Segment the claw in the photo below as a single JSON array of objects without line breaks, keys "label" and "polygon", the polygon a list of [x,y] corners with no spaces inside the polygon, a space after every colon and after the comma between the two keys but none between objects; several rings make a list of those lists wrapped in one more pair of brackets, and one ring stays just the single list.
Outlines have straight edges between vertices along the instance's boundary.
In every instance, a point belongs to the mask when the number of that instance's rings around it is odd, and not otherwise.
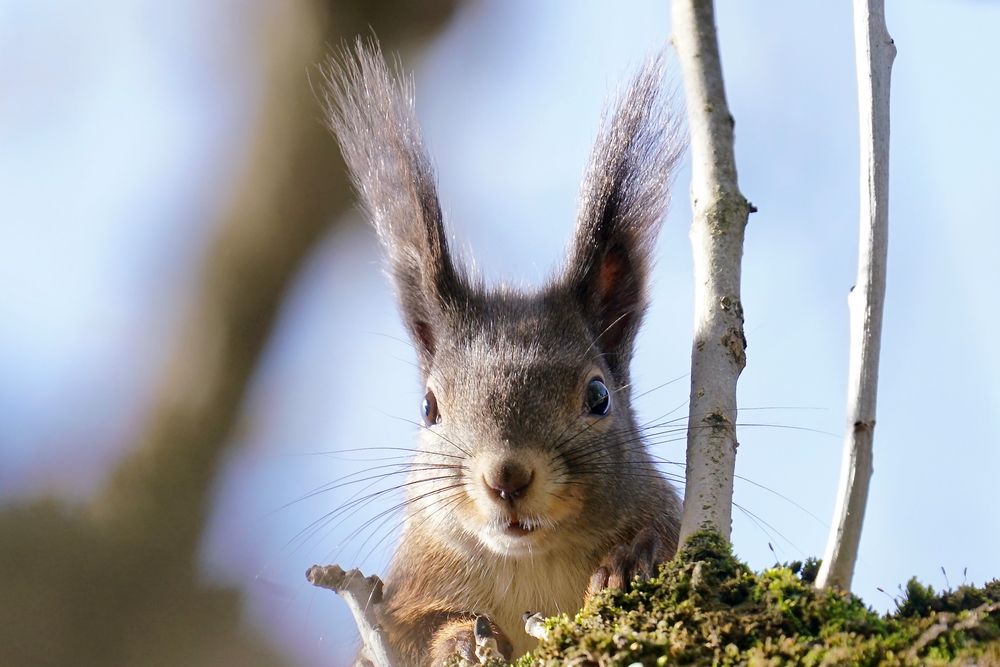
[{"label": "claw", "polygon": [[613,548],[592,575],[586,596],[589,598],[605,588],[623,590],[627,589],[634,578],[649,579],[655,575],[657,566],[664,559],[660,553],[661,543],[659,537],[654,530],[648,528],[639,532],[630,544],[621,544]]},{"label": "claw", "polygon": [[489,659],[504,659],[499,649],[496,637],[493,631],[490,623],[488,617],[480,615],[475,618],[474,635],[476,645],[475,650],[475,654],[481,664],[485,664]]}]

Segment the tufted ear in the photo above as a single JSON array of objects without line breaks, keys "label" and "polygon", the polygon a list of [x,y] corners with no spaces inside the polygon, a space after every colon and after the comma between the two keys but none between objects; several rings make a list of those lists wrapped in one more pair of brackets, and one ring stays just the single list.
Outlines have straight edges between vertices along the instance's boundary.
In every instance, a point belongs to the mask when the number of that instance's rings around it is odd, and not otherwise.
[{"label": "tufted ear", "polygon": [[662,55],[648,61],[632,80],[606,113],[583,184],[577,224],[564,280],[581,307],[598,349],[603,353],[612,372],[620,382],[626,380],[635,338],[646,304],[646,292],[652,252],[668,204],[670,181],[684,147],[676,119],[669,112],[669,104],[661,88],[664,69]]},{"label": "tufted ear", "polygon": [[432,169],[423,144],[414,109],[412,79],[403,75],[397,63],[395,74],[390,73],[377,43],[358,40],[353,50],[343,49],[338,58],[331,58],[324,69],[327,115],[362,205],[375,228],[386,256],[406,325],[417,348],[422,372],[427,375],[442,334],[443,316],[464,293],[464,284],[450,257]]}]

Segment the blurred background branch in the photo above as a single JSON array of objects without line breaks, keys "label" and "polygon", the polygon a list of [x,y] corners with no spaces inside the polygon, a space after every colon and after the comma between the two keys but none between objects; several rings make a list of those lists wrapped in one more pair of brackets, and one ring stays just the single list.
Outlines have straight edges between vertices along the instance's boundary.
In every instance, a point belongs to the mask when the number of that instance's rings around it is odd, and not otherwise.
[{"label": "blurred background branch", "polygon": [[391,48],[428,35],[444,22],[452,10],[453,0],[414,3],[384,0],[331,3],[301,0],[284,4],[260,34],[259,63],[266,92],[250,137],[253,143],[216,226],[146,424],[139,437],[92,502],[81,511],[51,500],[0,509],[0,665],[279,665],[284,661],[241,627],[239,594],[200,582],[198,564],[199,547],[220,465],[238,427],[246,389],[280,314],[283,299],[303,263],[351,203],[334,141],[328,134],[310,77],[330,46],[371,30]]}]

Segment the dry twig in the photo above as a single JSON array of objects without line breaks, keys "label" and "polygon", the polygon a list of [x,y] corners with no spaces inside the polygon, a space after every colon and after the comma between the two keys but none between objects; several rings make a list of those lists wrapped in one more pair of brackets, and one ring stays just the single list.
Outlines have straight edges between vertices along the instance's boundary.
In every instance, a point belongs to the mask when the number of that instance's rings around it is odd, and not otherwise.
[{"label": "dry twig", "polygon": [[353,616],[361,637],[363,645],[362,652],[364,657],[376,667],[391,667],[402,664],[395,657],[383,633],[378,615],[379,606],[382,600],[383,582],[376,574],[366,577],[357,569],[345,571],[337,565],[322,566],[314,565],[306,573],[307,580],[315,586],[332,590],[340,595],[346,602]]},{"label": "dry twig", "polygon": [[976,627],[990,614],[1000,609],[1000,603],[995,602],[991,603],[985,603],[973,610],[956,622],[957,615],[950,613],[939,613],[936,622],[921,634],[907,652],[907,658],[913,661],[917,661],[919,652],[941,635],[949,630],[960,631],[968,630]]}]

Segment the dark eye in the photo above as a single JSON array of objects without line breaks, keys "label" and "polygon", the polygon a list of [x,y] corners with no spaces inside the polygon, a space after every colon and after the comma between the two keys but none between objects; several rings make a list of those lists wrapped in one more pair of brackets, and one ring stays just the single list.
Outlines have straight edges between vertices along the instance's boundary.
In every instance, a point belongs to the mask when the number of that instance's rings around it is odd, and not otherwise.
[{"label": "dark eye", "polygon": [[421,407],[421,412],[424,423],[428,427],[440,422],[440,418],[436,398],[432,391],[428,389],[424,397]]},{"label": "dark eye", "polygon": [[589,414],[596,416],[605,416],[610,412],[611,402],[610,392],[604,383],[600,378],[592,378],[587,386],[585,397],[585,407]]}]

